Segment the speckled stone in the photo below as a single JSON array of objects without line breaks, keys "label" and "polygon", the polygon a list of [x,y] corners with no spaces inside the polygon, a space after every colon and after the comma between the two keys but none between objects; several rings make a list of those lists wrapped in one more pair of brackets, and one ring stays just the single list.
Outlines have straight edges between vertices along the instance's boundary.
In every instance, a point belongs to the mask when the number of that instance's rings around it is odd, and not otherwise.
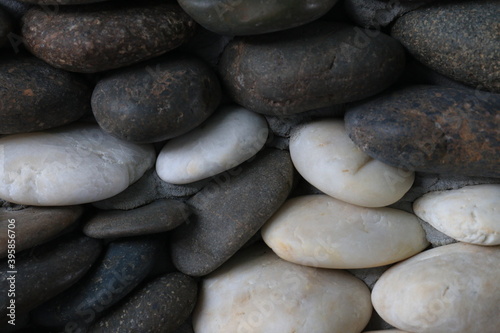
[{"label": "speckled stone", "polygon": [[283,203],[291,190],[294,170],[288,152],[271,149],[267,149],[258,154],[256,158],[249,162],[218,176],[201,191],[191,198],[188,203],[193,209],[193,220],[188,224],[182,225],[172,232],[171,249],[173,263],[180,271],[193,276],[201,276],[210,273],[227,260],[251,238]]},{"label": "speckled stone", "polygon": [[148,283],[137,290],[121,304],[100,320],[94,324],[89,333],[123,332],[138,333],[146,332],[151,333],[174,333],[179,326],[186,320],[194,308],[197,298],[197,285],[194,279],[180,273],[172,273],[160,277]]},{"label": "speckled stone", "polygon": [[58,7],[58,11],[46,11],[38,7],[31,8],[23,18],[23,27],[22,31],[26,44],[33,54],[56,67],[72,71],[89,73],[103,71],[130,65],[162,54],[179,46],[193,34],[195,23],[178,5],[146,1],[141,4],[129,3],[125,5],[120,2],[106,2],[87,5]]},{"label": "speckled stone", "polygon": [[349,109],[345,116],[346,128],[351,139],[367,154],[390,165],[416,171],[435,173],[461,174],[471,176],[500,177],[500,157],[499,153],[500,141],[498,108],[500,104],[500,95],[481,93],[480,98],[466,90],[429,86],[413,86],[382,96]]},{"label": "speckled stone", "polygon": [[405,57],[403,48],[397,41],[378,31],[375,36],[371,37],[372,32],[348,25],[317,21],[305,26],[280,32],[258,36],[236,38],[228,44],[222,55],[219,65],[219,71],[228,94],[234,101],[250,110],[265,114],[283,116],[343,103],[355,101],[378,93],[393,83],[404,68]]},{"label": "speckled stone", "polygon": [[333,7],[337,0],[297,0],[293,1],[285,0],[277,0],[245,1],[239,0],[223,2],[216,0],[180,0],[179,3],[184,10],[196,21],[207,29],[222,35],[254,35],[278,31],[295,27],[314,21],[326,13]]},{"label": "speckled stone", "polygon": [[0,46],[7,42],[8,38],[8,34],[12,31],[12,21],[9,15],[5,10],[0,7]]},{"label": "speckled stone", "polygon": [[498,17],[500,17],[500,3],[495,0],[480,0],[469,2],[458,2],[452,1],[421,8],[408,13],[397,20],[391,31],[392,36],[401,41],[408,51],[424,64],[444,75],[456,80],[478,88],[494,92],[500,92],[500,45],[498,41]]},{"label": "speckled stone", "polygon": [[13,57],[0,57],[0,116],[2,120],[0,124],[0,134],[9,134],[30,132],[60,126],[77,120],[90,110],[91,89],[84,79],[74,74],[57,69],[34,57],[14,55]]},{"label": "speckled stone", "polygon": [[199,125],[213,113],[219,104],[221,96],[220,86],[215,73],[210,67],[198,59],[188,55],[174,54],[156,59],[114,72],[97,83],[92,96],[92,109],[98,123],[106,132],[123,139],[135,142],[156,142],[170,139],[185,133]]}]

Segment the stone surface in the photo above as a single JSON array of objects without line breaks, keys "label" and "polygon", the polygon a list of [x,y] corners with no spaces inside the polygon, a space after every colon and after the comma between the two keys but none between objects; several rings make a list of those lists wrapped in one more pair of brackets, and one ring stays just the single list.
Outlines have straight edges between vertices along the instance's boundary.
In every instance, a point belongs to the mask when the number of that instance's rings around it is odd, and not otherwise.
[{"label": "stone surface", "polygon": [[179,46],[193,35],[195,25],[194,21],[177,5],[149,1],[139,4],[132,2],[128,4],[109,2],[77,6],[60,6],[57,11],[46,11],[38,6],[29,10],[23,18],[23,25],[22,34],[28,47],[32,53],[55,67],[77,72],[92,73],[127,66],[151,58],[158,56]]},{"label": "stone surface", "polygon": [[316,21],[306,26],[275,33],[235,39],[229,43],[222,55],[219,65],[219,70],[222,80],[229,95],[235,102],[253,111],[265,114],[283,116],[362,99],[380,92],[393,83],[404,68],[405,57],[403,48],[397,41],[384,34],[377,32],[376,36],[370,37],[373,32],[348,25]]},{"label": "stone surface", "polygon": [[96,201],[110,197],[122,191],[142,176],[145,171],[153,166],[155,156],[154,149],[148,145],[138,145],[119,140],[103,132],[97,125],[77,124],[40,132],[12,135],[0,138],[0,197],[8,201],[22,204],[44,206],[72,205]]},{"label": "stone surface", "polygon": [[500,45],[497,41],[498,33],[496,27],[500,13],[500,3],[495,0],[480,0],[472,2],[449,2],[421,8],[408,13],[397,20],[391,31],[392,36],[400,40],[412,55],[426,65],[444,75],[461,82],[483,89],[494,92],[500,92],[500,63],[499,59]]},{"label": "stone surface", "polygon": [[480,98],[466,90],[432,86],[412,86],[387,94],[353,107],[345,115],[346,129],[350,138],[367,154],[387,164],[411,170],[433,173],[458,174],[470,176],[493,177],[500,177],[500,156],[498,152],[500,148],[500,140],[498,108],[500,104],[500,95],[482,93]]},{"label": "stone surface", "polygon": [[216,75],[205,63],[191,56],[179,54],[171,54],[131,67],[115,71],[98,82],[92,96],[92,109],[98,123],[105,131],[125,140],[136,142],[158,142],[178,136],[187,132],[199,125],[213,113],[220,101],[220,86]]},{"label": "stone surface", "polygon": [[304,332],[326,333],[334,332],[357,333],[363,329],[369,320],[371,312],[370,296],[368,288],[360,281],[348,273],[338,270],[325,270],[297,265],[281,260],[268,249],[254,247],[237,254],[219,269],[203,279],[200,289],[200,296],[193,317],[194,330],[198,333],[241,332],[267,333],[272,332]]},{"label": "stone surface", "polygon": [[304,0],[292,1],[280,0],[262,1],[243,1],[239,0],[226,2],[221,2],[217,0],[180,0],[179,3],[184,10],[197,22],[204,27],[221,35],[255,35],[283,30],[299,26],[316,20],[327,12],[333,7],[337,0],[312,0],[308,1]]},{"label": "stone surface", "polygon": [[12,30],[12,21],[9,15],[5,10],[0,7],[0,46],[1,46],[6,43],[8,39],[8,35]]},{"label": "stone surface", "polygon": [[176,332],[176,330],[188,317],[194,308],[197,298],[197,285],[194,279],[180,273],[172,273],[161,277],[157,278],[136,290],[121,304],[100,320],[89,330],[89,333],[121,332],[154,333]]},{"label": "stone surface", "polygon": [[345,132],[343,120],[325,119],[310,122],[293,130],[290,142],[290,154],[295,167],[300,174],[310,183],[326,194],[352,204],[367,207],[380,207],[389,205],[399,200],[410,188],[414,180],[414,174],[388,165],[370,157],[354,144]]},{"label": "stone surface", "polygon": [[189,224],[182,225],[172,232],[171,245],[171,252],[173,263],[180,271],[193,276],[201,276],[210,273],[226,261],[252,237],[283,203],[291,190],[293,179],[293,167],[288,152],[271,149],[267,149],[260,153],[250,163],[244,163],[238,167],[218,176],[208,185],[188,201],[193,210],[193,217]]},{"label": "stone surface", "polygon": [[4,57],[0,62],[0,107],[0,116],[3,120],[0,124],[0,134],[9,134],[30,132],[47,129],[67,124],[77,120],[90,110],[91,89],[84,79],[74,74],[57,69],[34,57],[14,55],[10,57]]},{"label": "stone surface", "polygon": [[119,210],[101,211],[88,220],[82,230],[87,236],[97,238],[106,238],[125,237],[165,232],[173,229],[182,223],[186,221],[190,213],[186,204],[175,200],[163,199],[135,209],[126,211]]},{"label": "stone surface", "polygon": [[388,322],[398,328],[412,332],[432,333],[471,332],[485,332],[492,333],[497,332],[500,324],[500,287],[497,282],[500,278],[500,247],[486,247],[461,243],[457,243],[433,249],[426,251],[392,267],[381,276],[374,288],[372,294],[372,300],[375,310]]},{"label": "stone surface", "polygon": [[156,172],[162,180],[175,184],[187,184],[210,177],[235,167],[255,155],[266,143],[268,136],[268,126],[264,117],[238,106],[228,106],[220,109],[203,124],[186,134],[168,141],[162,149],[156,161]]}]

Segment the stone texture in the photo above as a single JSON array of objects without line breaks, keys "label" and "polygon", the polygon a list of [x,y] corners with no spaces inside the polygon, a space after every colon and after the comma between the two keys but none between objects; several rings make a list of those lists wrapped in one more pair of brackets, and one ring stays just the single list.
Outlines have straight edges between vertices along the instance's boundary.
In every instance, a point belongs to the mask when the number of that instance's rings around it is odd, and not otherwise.
[{"label": "stone texture", "polygon": [[28,47],[32,53],[55,67],[77,72],[92,73],[127,66],[151,58],[158,56],[179,46],[193,35],[195,25],[194,21],[177,5],[151,1],[147,1],[140,4],[130,2],[126,4],[113,2],[106,2],[94,4],[77,6],[60,6],[57,11],[46,11],[38,7],[31,8],[23,18],[23,25],[22,34]]},{"label": "stone texture", "polygon": [[374,37],[373,32],[348,25],[317,21],[305,26],[276,33],[235,39],[229,43],[222,55],[219,65],[219,70],[222,80],[229,95],[234,101],[250,110],[269,115],[279,115],[283,116],[362,99],[380,92],[393,83],[404,68],[405,57],[403,48],[397,41],[378,31]]},{"label": "stone texture", "polygon": [[498,152],[500,148],[500,141],[498,108],[500,104],[500,95],[495,94],[481,95],[488,98],[479,98],[467,90],[463,90],[432,86],[412,86],[377,98],[351,108],[345,115],[346,129],[350,137],[365,153],[387,164],[406,169],[432,173],[460,174],[469,176],[500,177],[500,156]]},{"label": "stone texture", "polygon": [[9,15],[5,10],[0,7],[0,47],[7,42],[8,38],[8,34],[12,31],[12,21]]},{"label": "stone texture", "polygon": [[219,82],[214,72],[205,63],[189,55],[177,54],[171,54],[131,67],[115,71],[107,76],[97,83],[92,96],[92,109],[98,123],[105,131],[125,140],[136,142],[158,142],[178,136],[187,132],[199,125],[213,113],[219,104],[221,95]]}]

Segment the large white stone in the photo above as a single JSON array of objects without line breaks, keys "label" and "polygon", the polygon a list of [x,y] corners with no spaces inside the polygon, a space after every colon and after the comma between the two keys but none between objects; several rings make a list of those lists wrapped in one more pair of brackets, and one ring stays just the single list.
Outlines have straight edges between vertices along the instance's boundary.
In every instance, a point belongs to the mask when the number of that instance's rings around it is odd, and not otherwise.
[{"label": "large white stone", "polygon": [[156,172],[162,180],[175,184],[183,184],[190,183],[213,176],[236,166],[255,155],[263,146],[267,140],[268,132],[267,122],[263,116],[247,110],[241,107],[231,106],[221,109],[204,123],[197,128],[186,134],[168,141],[162,149],[156,163]]},{"label": "large white stone", "polygon": [[460,241],[470,243],[482,245],[500,245],[500,184],[487,184],[481,185],[467,186],[459,189],[444,191],[429,192],[414,202],[413,209],[416,215],[427,222],[440,231],[447,235]]},{"label": "large white stone", "polygon": [[427,333],[498,333],[500,328],[500,247],[487,247],[462,243],[455,243],[426,251],[394,266],[385,272],[377,282],[372,292],[372,301],[376,310],[385,321],[398,328],[412,332]]},{"label": "large white stone", "polygon": [[297,265],[281,260],[269,249],[263,246],[255,246],[237,254],[216,271],[203,279],[198,302],[193,315],[193,325],[196,333],[219,333],[223,332],[240,333],[277,333],[285,332],[308,333],[360,333],[370,319],[372,309],[369,290],[363,282],[344,271],[319,269]]},{"label": "large white stone", "polygon": [[304,179],[326,194],[352,204],[368,207],[380,207],[389,205],[399,200],[410,188],[414,180],[414,173],[405,171],[385,164],[368,156],[357,147],[348,136],[345,130],[343,121],[330,119],[315,121],[296,128],[292,131],[290,146],[291,157],[295,167]]},{"label": "large white stone", "polygon": [[267,245],[279,256],[285,260],[299,264],[316,267],[345,269],[366,268],[387,265],[407,258],[420,252],[428,246],[424,231],[415,215],[403,211],[390,208],[367,208],[349,204],[325,195],[310,195],[289,199],[262,228],[262,236]]},{"label": "large white stone", "polygon": [[77,124],[40,132],[5,136],[0,139],[0,198],[15,203],[28,205],[49,206],[71,205],[91,202],[108,198],[122,191],[141,177],[143,173],[154,165],[155,153],[152,145],[139,145],[123,141],[106,134],[97,125],[85,124]]}]

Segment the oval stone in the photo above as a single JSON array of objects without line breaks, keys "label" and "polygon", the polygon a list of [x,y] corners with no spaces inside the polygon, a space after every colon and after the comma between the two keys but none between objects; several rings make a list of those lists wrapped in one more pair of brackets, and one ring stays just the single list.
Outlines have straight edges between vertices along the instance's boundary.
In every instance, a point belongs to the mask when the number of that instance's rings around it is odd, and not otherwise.
[{"label": "oval stone", "polygon": [[178,5],[158,3],[136,4],[132,2],[125,5],[121,3],[111,2],[105,2],[90,5],[72,6],[60,6],[57,11],[45,10],[39,7],[35,7],[29,10],[23,18],[22,33],[27,46],[33,54],[55,67],[77,72],[92,73],[127,66],[151,58],[158,56],[179,46],[194,34],[195,23]]},{"label": "oval stone", "polygon": [[430,192],[415,201],[413,205],[413,209],[416,215],[447,235],[463,242],[471,243],[481,245],[500,245],[500,214],[498,210],[500,206],[500,184],[484,184],[486,185],[467,186],[460,189],[445,191]]},{"label": "oval stone", "polygon": [[383,319],[395,327],[412,332],[432,333],[479,332],[497,332],[500,324],[500,287],[498,283],[500,279],[500,247],[487,247],[461,243],[457,243],[428,250],[392,267],[382,275],[376,284],[372,292],[372,301],[375,309]]},{"label": "oval stone", "polygon": [[414,180],[414,173],[392,167],[370,157],[354,144],[345,132],[343,120],[326,119],[311,122],[293,129],[290,141],[290,153],[294,166],[304,179],[326,194],[349,203],[366,207],[380,207],[389,205],[399,200],[410,188]]},{"label": "oval stone", "polygon": [[264,117],[240,107],[230,106],[221,109],[205,123],[186,134],[168,141],[162,149],[156,161],[156,170],[160,178],[167,182],[175,184],[186,184],[210,177],[237,166],[255,155],[265,145],[268,135],[268,126]]},{"label": "oval stone", "polygon": [[360,28],[342,24],[317,21],[306,26],[275,33],[235,39],[229,43],[222,55],[219,65],[220,74],[229,96],[237,103],[252,111],[270,115],[288,115],[342,103],[356,101],[375,94],[383,90],[393,83],[404,68],[405,57],[403,48],[397,41],[379,31],[374,37],[369,37],[372,32]]},{"label": "oval stone", "polygon": [[153,166],[155,158],[154,147],[147,145],[139,145],[119,140],[103,132],[97,125],[85,124],[77,124],[40,132],[12,135],[0,138],[0,197],[8,201],[21,204],[43,206],[73,205],[96,201],[110,197],[122,191],[141,177],[144,172]]},{"label": "oval stone", "polygon": [[359,333],[367,324],[371,314],[370,293],[365,284],[348,273],[340,270],[326,270],[296,265],[282,260],[269,250],[263,247],[253,247],[236,255],[219,269],[202,280],[199,299],[193,315],[193,325],[196,333],[244,332],[262,333],[277,332],[303,332],[326,333],[336,332],[351,333]]},{"label": "oval stone", "polygon": [[374,99],[353,107],[345,114],[345,125],[350,138],[367,154],[387,164],[411,170],[424,172],[486,177],[500,177],[500,153],[500,131],[500,118],[498,112],[500,104],[500,95],[484,93],[477,95],[465,90],[432,86],[412,86]]}]

